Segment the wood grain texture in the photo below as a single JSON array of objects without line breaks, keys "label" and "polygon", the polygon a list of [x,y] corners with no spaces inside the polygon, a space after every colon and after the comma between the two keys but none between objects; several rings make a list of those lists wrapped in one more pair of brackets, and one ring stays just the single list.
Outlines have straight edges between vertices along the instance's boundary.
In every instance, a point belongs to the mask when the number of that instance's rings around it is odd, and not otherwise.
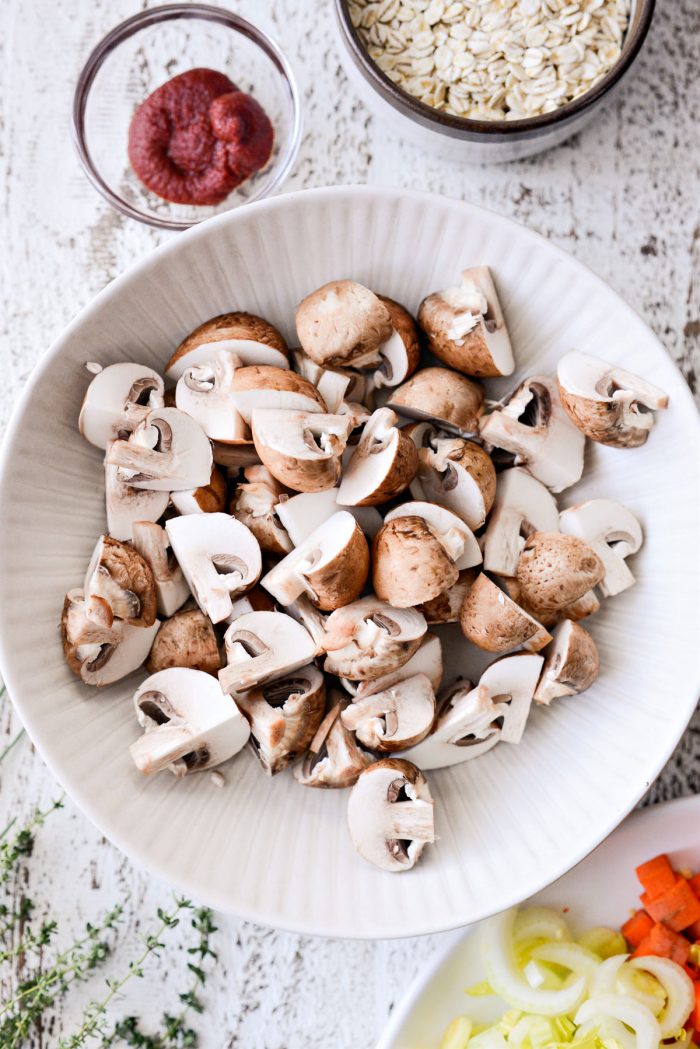
[{"label": "wood grain texture", "polygon": [[[586,132],[549,154],[505,167],[458,167],[421,154],[371,118],[344,80],[334,46],[329,0],[239,0],[234,9],[270,27],[295,65],[304,99],[306,130],[298,165],[285,190],[337,183],[389,184],[429,189],[480,203],[525,222],[577,256],[619,291],[652,325],[694,389],[700,368],[700,220],[697,191],[700,161],[695,115],[700,109],[700,10],[695,0],[659,3],[654,29],[632,82]],[[113,24],[136,9],[128,0],[36,0],[31,4],[0,7],[2,246],[0,251],[1,353],[8,379],[0,396],[2,426],[39,355],[76,311],[117,274],[168,236],[121,218],[97,196],[81,172],[70,142],[69,115],[75,79],[90,48]],[[209,1012],[199,1025],[203,1049],[369,1049],[410,978],[433,949],[439,937],[400,942],[356,943],[302,938],[220,916],[219,961],[205,992]],[[105,974],[116,974],[134,951],[157,906],[171,897],[168,888],[132,866],[69,804],[39,832],[36,851],[15,885],[60,918],[63,939],[117,900],[126,902],[126,919],[119,933],[120,948]],[[49,772],[24,739],[0,766],[0,827],[60,793]],[[172,940],[176,947],[149,971],[148,979],[132,985],[117,1011],[141,1014],[155,1023],[162,1007],[174,1008],[186,961],[187,927],[183,926]],[[654,802],[700,790],[700,719],[698,715],[647,800]],[[103,990],[100,977],[71,994],[53,1029],[37,1034],[36,1045],[49,1047],[75,1026],[83,1002]],[[0,701],[0,750],[19,728],[7,697]],[[49,57],[36,42],[49,39]]]}]

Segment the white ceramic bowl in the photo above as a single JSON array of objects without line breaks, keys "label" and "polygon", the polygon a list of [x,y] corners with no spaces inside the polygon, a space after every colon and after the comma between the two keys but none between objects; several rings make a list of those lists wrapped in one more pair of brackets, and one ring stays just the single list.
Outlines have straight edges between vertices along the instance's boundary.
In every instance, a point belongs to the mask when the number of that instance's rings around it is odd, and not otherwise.
[{"label": "white ceramic bowl", "polygon": [[[643,810],[629,819],[598,849],[574,870],[528,903],[566,909],[566,917],[575,932],[600,925],[620,926],[634,906],[640,891],[634,872],[635,866],[662,852],[669,852],[677,867],[688,866],[696,870],[700,865],[700,841],[693,831],[700,823],[700,795]],[[476,935],[473,927],[449,938],[419,973],[394,1011],[375,1049],[436,1049],[447,1026],[456,1015],[467,1014],[479,1022],[494,1022],[506,1009],[496,999],[467,997],[464,989],[484,979]]]},{"label": "white ceramic bowl", "polygon": [[[505,219],[466,204],[421,193],[354,187],[315,190],[260,202],[183,233],[109,286],[66,330],[32,375],[6,438],[0,483],[0,658],[6,682],[28,731],[51,769],[85,813],[126,853],[198,899],[259,921],[306,932],[351,937],[384,937],[424,933],[466,924],[531,895],[579,861],[617,825],[654,779],[682,733],[697,698],[699,488],[690,473],[700,459],[698,421],[688,389],[662,348],[643,322],[595,276],[538,236]],[[301,788],[286,774],[268,780],[247,751],[226,769],[227,787],[219,790],[205,774],[179,783],[166,774],[148,781],[132,765],[127,749],[138,733],[129,699],[139,677],[93,695],[64,666],[57,628],[64,591],[81,583],[89,554],[104,524],[101,454],[79,437],[75,421],[87,380],[83,362],[137,359],[159,368],[185,333],[213,314],[239,307],[268,316],[293,343],[293,307],[304,294],[331,278],[350,276],[415,308],[424,294],[453,280],[465,265],[490,263],[499,283],[518,361],[518,374],[490,387],[501,392],[528,373],[553,370],[560,355],[572,346],[608,357],[640,372],[670,392],[671,408],[662,414],[645,448],[625,451],[590,446],[584,482],[564,494],[565,505],[593,495],[619,498],[641,517],[647,543],[634,562],[637,586],[608,603],[591,624],[604,664],[599,682],[583,697],[534,712],[521,746],[501,745],[479,760],[431,775],[440,840],[414,871],[398,876],[370,867],[353,851],[346,826],[347,793]]]}]

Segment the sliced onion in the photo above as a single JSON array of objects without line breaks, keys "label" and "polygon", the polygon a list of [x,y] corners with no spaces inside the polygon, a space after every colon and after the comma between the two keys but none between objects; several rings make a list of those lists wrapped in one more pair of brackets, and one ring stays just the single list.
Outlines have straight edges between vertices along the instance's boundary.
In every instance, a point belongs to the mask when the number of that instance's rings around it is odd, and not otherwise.
[{"label": "sliced onion", "polygon": [[[508,1035],[508,1044],[518,1049],[526,1039],[530,1039],[532,1046],[543,1045],[553,1040],[552,1027],[548,1018],[536,1015],[526,1015],[519,1020]],[[545,1037],[532,1038],[538,1034]]]},{"label": "sliced onion", "polygon": [[548,908],[538,907],[531,907],[518,911],[514,924],[513,939],[516,944],[528,939],[542,938],[554,941],[568,941],[572,938],[566,922],[558,913]]},{"label": "sliced onion", "polygon": [[622,1049],[636,1049],[636,1038],[628,1028],[618,1020],[608,1017],[603,1019],[595,1018],[581,1025],[577,1030],[574,1041],[579,1041],[595,1031],[601,1040],[612,1039],[619,1043]]},{"label": "sliced onion", "polygon": [[636,1036],[636,1049],[658,1049],[662,1037],[659,1023],[650,1010],[634,999],[625,995],[601,994],[590,998],[581,1005],[574,1018],[576,1025],[582,1025],[591,1020],[596,1019],[601,1023],[608,1018],[619,1020],[634,1031]]},{"label": "sliced onion", "polygon": [[513,950],[513,928],[516,911],[511,909],[485,922],[482,927],[482,941],[487,978],[493,990],[511,1006],[525,1012],[536,1013],[546,1016],[557,1016],[571,1013],[577,1008],[586,992],[586,979],[581,977],[559,990],[533,989],[528,985],[516,963]]},{"label": "sliced onion", "polygon": [[592,979],[589,990],[590,996],[597,996],[603,994],[612,994],[616,993],[617,987],[617,979],[619,971],[622,966],[627,960],[629,956],[628,954],[621,954],[607,959],[599,965]]},{"label": "sliced onion", "polygon": [[588,983],[602,963],[597,955],[576,943],[566,942],[547,943],[535,948],[532,952],[532,958],[560,966],[568,969],[575,974],[584,976]]},{"label": "sliced onion", "polygon": [[662,1038],[670,1037],[677,1034],[684,1025],[693,1009],[695,1000],[693,983],[685,971],[671,959],[649,956],[633,959],[630,965],[637,969],[648,971],[661,983],[667,998],[666,1004],[659,1022]]},{"label": "sliced onion", "polygon": [[[626,994],[644,1004],[658,1018],[666,1003],[667,996],[663,985],[650,973],[640,971],[638,967],[633,967],[628,963],[619,970],[617,982],[617,990],[622,994]],[[654,990],[645,989],[641,980],[647,981],[655,986]]]}]

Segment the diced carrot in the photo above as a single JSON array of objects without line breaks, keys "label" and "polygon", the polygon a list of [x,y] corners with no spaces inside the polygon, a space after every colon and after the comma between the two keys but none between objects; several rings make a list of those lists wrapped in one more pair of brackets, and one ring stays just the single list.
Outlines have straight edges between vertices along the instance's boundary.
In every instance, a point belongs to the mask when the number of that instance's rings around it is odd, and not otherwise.
[{"label": "diced carrot", "polygon": [[697,981],[694,988],[695,992],[695,1001],[693,1011],[691,1014],[690,1021],[697,1032],[700,1031],[700,981]]},{"label": "diced carrot", "polygon": [[696,921],[689,926],[685,931],[686,936],[692,941],[699,945],[700,945],[700,921]]},{"label": "diced carrot", "polygon": [[680,965],[684,965],[689,957],[690,947],[689,941],[683,936],[660,923],[656,923],[650,932],[633,952],[633,957],[639,957],[651,955],[670,958]]},{"label": "diced carrot", "polygon": [[695,894],[686,880],[679,877],[673,887],[662,894],[652,898],[646,892],[641,895],[642,905],[656,922],[663,922],[675,931],[681,931],[700,920],[700,900]]},{"label": "diced carrot", "polygon": [[694,892],[700,897],[700,873],[693,875],[689,880],[689,883]]},{"label": "diced carrot", "polygon": [[666,854],[662,854],[636,868],[636,874],[643,888],[650,898],[654,899],[673,887],[677,877]]},{"label": "diced carrot", "polygon": [[635,948],[641,943],[650,932],[654,924],[654,920],[643,910],[638,910],[621,928],[622,934],[630,945]]}]

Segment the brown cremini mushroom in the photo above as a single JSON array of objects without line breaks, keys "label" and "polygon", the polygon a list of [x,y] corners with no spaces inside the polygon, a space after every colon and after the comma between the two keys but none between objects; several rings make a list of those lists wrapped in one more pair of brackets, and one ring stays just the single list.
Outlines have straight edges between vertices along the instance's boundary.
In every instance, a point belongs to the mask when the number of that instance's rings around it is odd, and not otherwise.
[{"label": "brown cremini mushroom", "polygon": [[350,417],[346,415],[335,415],[282,409],[256,408],[253,414],[252,429],[255,446],[260,459],[274,477],[287,488],[302,492],[317,492],[335,487],[341,475],[341,460],[352,425]]},{"label": "brown cremini mushroom", "polygon": [[188,415],[175,408],[153,409],[136,428],[127,440],[120,439],[113,442],[106,456],[106,462],[119,468],[117,475],[120,480],[134,487],[160,491],[188,490],[210,483],[213,458],[210,441],[198,423]]},{"label": "brown cremini mushroom", "polygon": [[81,435],[92,444],[105,450],[115,439],[127,437],[139,425],[152,409],[162,408],[164,403],[164,386],[162,378],[152,369],[140,364],[121,362],[103,368],[98,365],[89,366],[94,375],[85,395],[79,417],[78,425]]},{"label": "brown cremini mushroom", "polygon": [[304,298],[296,308],[296,327],[300,343],[307,356],[321,366],[350,365],[362,367],[380,363],[379,347],[390,339],[393,329],[391,315],[386,305],[369,289],[352,280],[338,280],[327,283]]},{"label": "brown cremini mushroom", "polygon": [[577,623],[567,620],[555,629],[552,642],[545,653],[545,661],[540,680],[534,696],[536,702],[547,705],[556,698],[578,694],[586,690],[597,679],[600,668],[600,660],[596,645],[589,633]]},{"label": "brown cremini mushroom", "polygon": [[324,717],[326,694],[324,676],[313,664],[298,670],[288,677],[282,678],[236,696],[236,703],[251,725],[251,744],[264,771],[272,776],[295,762],[309,747]]},{"label": "brown cremini mushroom", "polygon": [[161,623],[152,645],[146,665],[148,672],[152,674],[170,667],[185,667],[206,672],[216,676],[221,666],[221,660],[217,638],[210,620],[198,609],[189,609],[178,612]]},{"label": "brown cremini mushroom", "polygon": [[282,368],[287,367],[288,351],[285,341],[279,331],[271,324],[262,318],[247,312],[232,312],[219,315],[201,324],[182,341],[169,360],[164,373],[169,379],[177,381],[188,367],[210,361],[213,352],[225,350],[236,354],[244,365],[270,365]]},{"label": "brown cremini mushroom", "polygon": [[172,492],[171,500],[179,514],[223,512],[226,508],[227,487],[225,474],[221,467],[213,465],[209,483],[194,489]]},{"label": "brown cremini mushroom", "polygon": [[323,646],[327,654],[324,667],[326,672],[355,681],[371,679],[395,670],[405,664],[418,649],[427,629],[424,617],[414,609],[396,609],[373,595],[355,601],[331,614],[326,621]]},{"label": "brown cremini mushroom", "polygon": [[605,571],[602,561],[591,547],[577,537],[555,533],[535,532],[526,542],[518,563],[517,578],[523,599],[536,616],[538,612],[558,612],[570,605],[600,583]]},{"label": "brown cremini mushroom", "polygon": [[336,692],[330,694],[330,705],[313,738],[303,759],[295,768],[293,774],[296,781],[308,787],[343,789],[352,786],[365,768],[373,762],[374,757],[360,746],[353,733],[346,729],[340,715],[350,700]]},{"label": "brown cremini mushroom", "polygon": [[236,369],[233,378],[230,400],[231,406],[250,427],[255,409],[282,410],[315,413],[327,413],[327,407],[315,386],[302,376],[290,370],[267,366],[251,366]]},{"label": "brown cremini mushroom", "polygon": [[440,436],[438,431],[426,424],[417,424],[421,431],[421,445],[418,450],[419,462],[417,475],[412,487],[415,497],[434,502],[453,511],[472,529],[478,529],[483,525],[495,499],[496,491],[496,472],[491,458],[481,446],[458,437]]},{"label": "brown cremini mushroom", "polygon": [[551,636],[542,625],[513,601],[483,572],[477,578],[466,594],[460,613],[460,625],[465,637],[478,647],[490,652],[505,653],[521,646],[532,652],[537,652],[550,642]]},{"label": "brown cremini mushroom", "polygon": [[159,626],[157,621],[148,627],[133,627],[123,620],[117,619],[112,620],[111,611],[105,602],[97,602],[94,611],[100,613],[92,619],[87,618],[83,590],[77,589],[66,594],[61,623],[61,628],[64,656],[69,669],[87,685],[103,687],[122,679],[138,669],[145,661]]},{"label": "brown cremini mushroom", "polygon": [[419,605],[434,598],[455,584],[460,576],[455,562],[434,531],[423,518],[415,516],[402,516],[385,524],[375,539],[372,552],[373,572],[373,587],[378,597],[397,608],[405,608]]},{"label": "brown cremini mushroom", "polygon": [[415,444],[396,425],[397,417],[393,411],[384,408],[375,411],[364,427],[361,437],[344,471],[337,496],[338,503],[342,506],[373,506],[387,501],[404,491],[413,479],[417,470],[418,456]]},{"label": "brown cremini mushroom", "polygon": [[102,535],[98,541],[87,569],[84,585],[86,614],[89,619],[102,617],[106,603],[114,619],[120,619],[136,627],[149,627],[155,623],[157,610],[157,597],[155,580],[150,566],[134,547],[118,541],[107,535]]},{"label": "brown cremini mushroom", "polygon": [[357,738],[366,748],[383,753],[396,752],[415,745],[430,732],[435,715],[435,696],[430,679],[425,674],[418,674],[403,679],[378,691],[366,693],[357,697],[341,712],[341,718],[346,728],[355,732]]},{"label": "brown cremini mushroom", "polygon": [[399,872],[411,869],[419,859],[426,845],[435,841],[434,820],[434,804],[426,778],[418,768],[408,761],[396,758],[388,758],[371,764],[360,776],[350,796],[348,804],[348,822],[352,840],[360,855],[369,862],[387,871]]},{"label": "brown cremini mushroom", "polygon": [[414,419],[431,421],[437,426],[459,436],[471,437],[478,433],[478,420],[483,410],[484,392],[480,385],[464,376],[443,367],[427,367],[419,370],[406,382],[393,391],[387,405],[402,415]]},{"label": "brown cremini mushroom", "polygon": [[232,695],[249,691],[254,688],[288,675],[311,662],[316,654],[316,645],[307,630],[290,616],[279,612],[257,611],[239,617],[228,627],[224,639],[228,664],[219,671],[219,680],[223,691]]},{"label": "brown cremini mushroom", "polygon": [[141,555],[148,564],[153,574],[156,590],[158,613],[166,617],[172,616],[184,603],[190,595],[190,590],[182,571],[170,549],[170,544],[165,529],[156,523],[145,521],[135,521],[132,527],[134,549]]}]

